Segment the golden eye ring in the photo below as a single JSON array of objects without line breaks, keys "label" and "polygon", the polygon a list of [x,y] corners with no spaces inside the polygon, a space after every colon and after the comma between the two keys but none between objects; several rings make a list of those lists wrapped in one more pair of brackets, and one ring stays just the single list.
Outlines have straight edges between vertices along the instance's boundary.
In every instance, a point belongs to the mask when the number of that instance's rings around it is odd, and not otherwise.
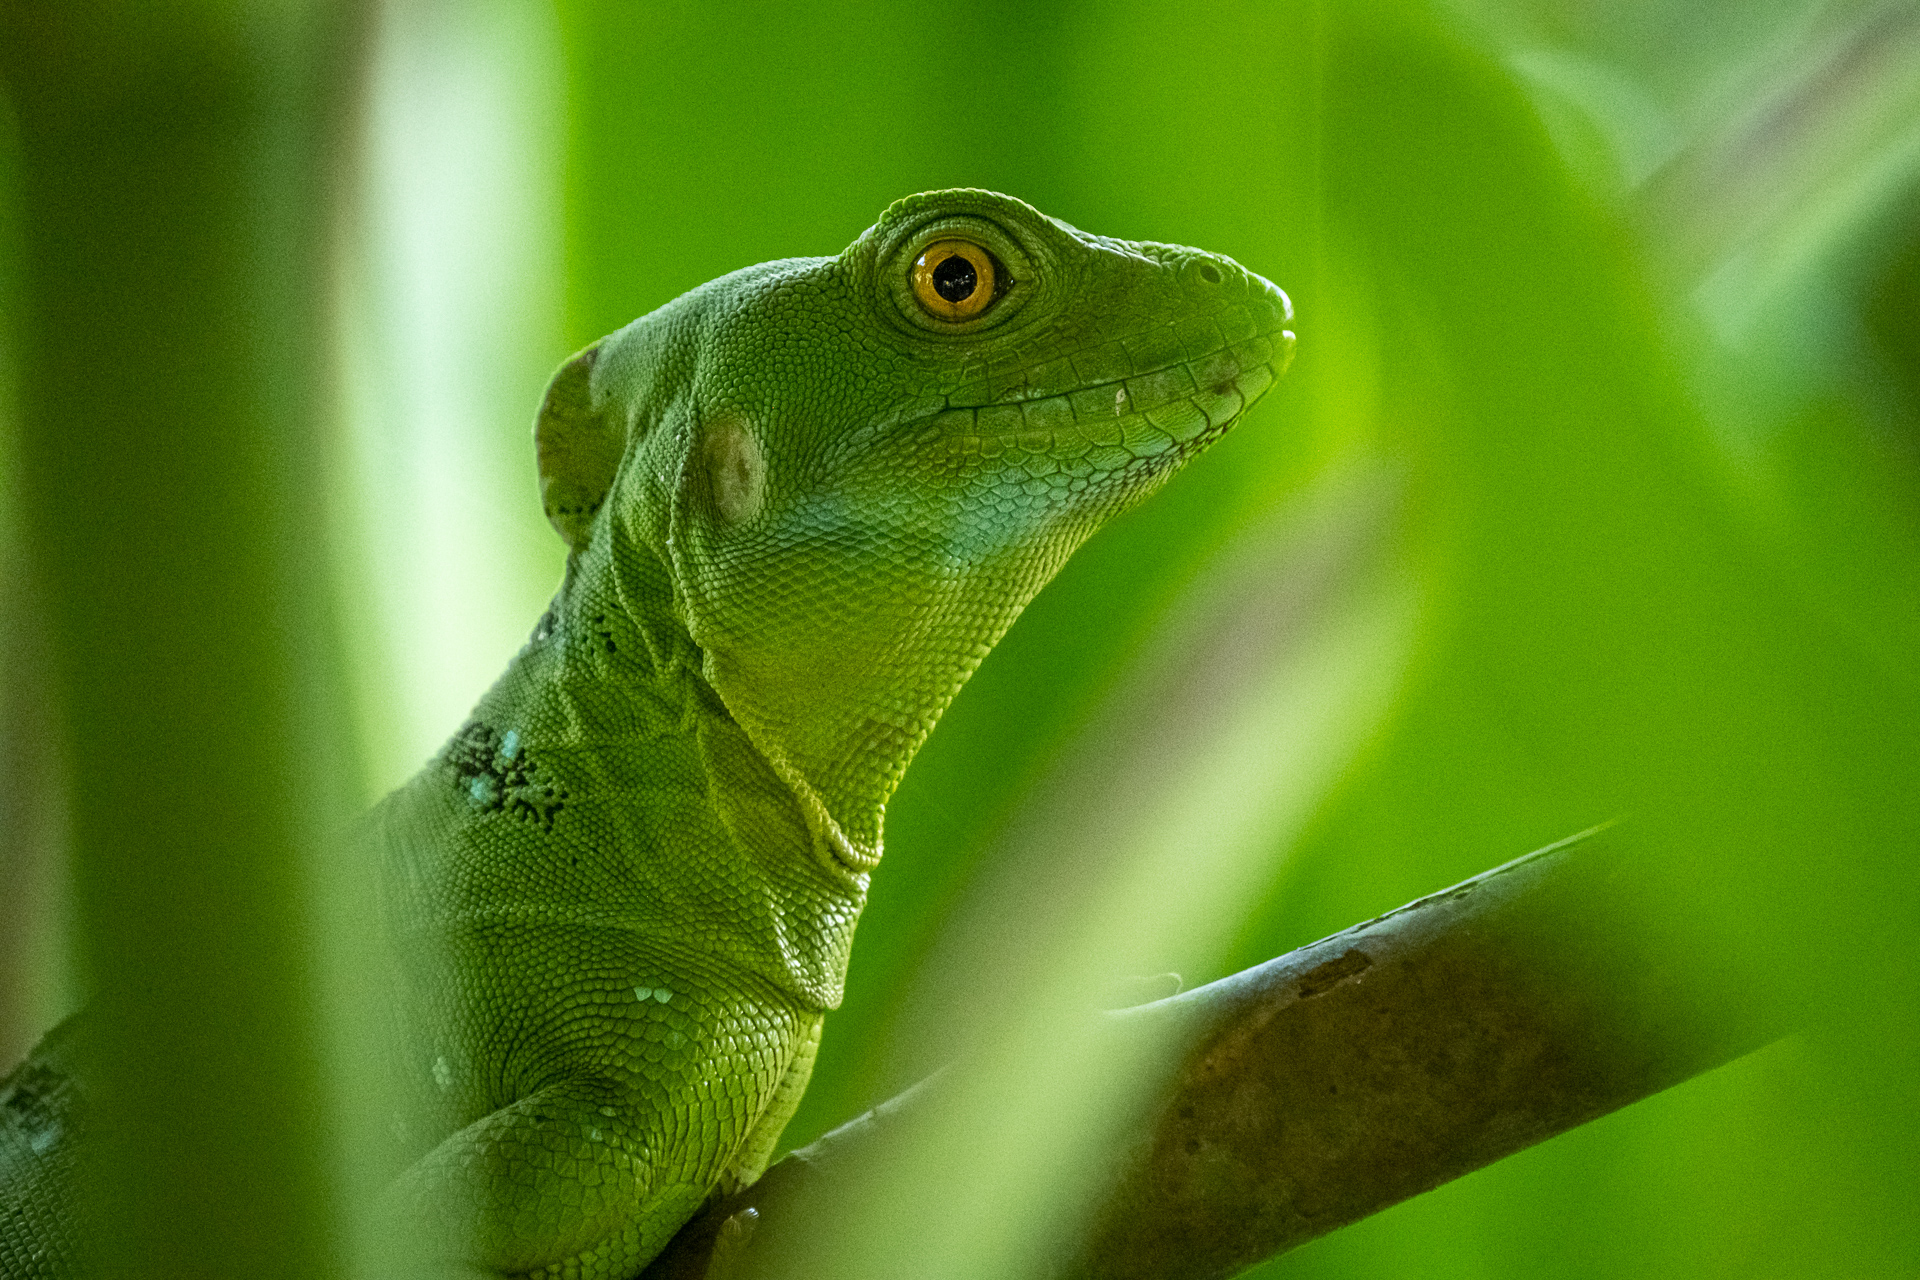
[{"label": "golden eye ring", "polygon": [[945,238],[928,245],[914,261],[911,272],[912,293],[923,310],[936,319],[951,322],[963,322],[978,317],[991,305],[1000,287],[999,266],[989,251],[970,241]]}]

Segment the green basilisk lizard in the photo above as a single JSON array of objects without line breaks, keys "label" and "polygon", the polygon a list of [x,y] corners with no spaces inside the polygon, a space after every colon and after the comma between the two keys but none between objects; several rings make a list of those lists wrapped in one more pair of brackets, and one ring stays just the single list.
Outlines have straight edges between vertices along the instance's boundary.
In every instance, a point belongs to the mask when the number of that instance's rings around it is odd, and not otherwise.
[{"label": "green basilisk lizard", "polygon": [[[881,849],[883,807],[938,717],[1025,605],[1084,540],[1217,438],[1283,373],[1294,346],[1286,297],[1223,256],[1088,235],[1006,196],[964,189],[903,198],[837,257],[775,260],[714,280],[574,355],[549,386],[535,428],[544,509],[570,551],[562,586],[529,642],[440,755],[371,813],[362,829],[383,869],[395,1068],[404,1107],[389,1210],[431,1255],[469,1274],[633,1277],[711,1192],[757,1178],[806,1086],[827,1011],[838,1006],[855,926]],[[85,1092],[66,1069],[73,1034],[56,1031],[0,1088],[0,1261],[7,1279],[75,1274],[71,1186]]]}]

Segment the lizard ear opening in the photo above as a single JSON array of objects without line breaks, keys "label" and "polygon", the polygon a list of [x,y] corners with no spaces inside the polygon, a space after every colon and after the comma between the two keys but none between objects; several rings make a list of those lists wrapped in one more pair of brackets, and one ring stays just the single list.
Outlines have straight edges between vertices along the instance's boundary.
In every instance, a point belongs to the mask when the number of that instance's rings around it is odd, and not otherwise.
[{"label": "lizard ear opening", "polygon": [[586,547],[592,517],[605,500],[626,447],[624,425],[595,406],[590,383],[600,345],[598,341],[569,358],[554,375],[543,398],[534,427],[541,500],[547,518],[573,552]]}]

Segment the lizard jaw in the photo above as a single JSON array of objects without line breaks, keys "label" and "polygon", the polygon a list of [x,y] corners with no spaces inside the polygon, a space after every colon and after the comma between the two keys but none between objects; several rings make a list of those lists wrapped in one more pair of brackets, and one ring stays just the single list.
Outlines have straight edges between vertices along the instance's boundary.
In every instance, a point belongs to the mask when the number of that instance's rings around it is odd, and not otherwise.
[{"label": "lizard jaw", "polygon": [[922,419],[915,444],[952,476],[969,473],[982,479],[1015,468],[1037,483],[1055,477],[1156,474],[1172,470],[1222,436],[1286,372],[1296,346],[1293,330],[1277,323],[1273,328],[1199,356],[1142,374],[1085,386],[1069,393],[943,410]]}]

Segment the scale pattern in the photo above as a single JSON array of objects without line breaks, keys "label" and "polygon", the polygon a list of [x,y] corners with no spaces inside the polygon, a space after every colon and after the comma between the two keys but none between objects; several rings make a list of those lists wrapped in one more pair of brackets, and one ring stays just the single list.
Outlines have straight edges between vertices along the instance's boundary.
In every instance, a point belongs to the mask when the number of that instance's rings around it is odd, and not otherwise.
[{"label": "scale pattern", "polygon": [[89,1110],[82,1072],[75,1071],[75,1043],[85,1037],[86,1015],[70,1019],[47,1035],[0,1085],[0,1280],[71,1275],[78,1243],[87,1235],[82,1217],[84,1200],[76,1194],[77,1166],[83,1154],[76,1134],[86,1126]]},{"label": "scale pattern", "polygon": [[[382,866],[396,1110],[390,1222],[426,1252],[467,1273],[606,1278],[635,1276],[708,1194],[758,1177],[805,1087],[826,1013],[837,1005],[890,794],[945,707],[1032,597],[1085,539],[1227,430],[1284,370],[1294,345],[1285,295],[1228,259],[1174,246],[1089,236],[1004,195],[950,190],[902,199],[839,256],[764,263],[705,285],[578,354],[556,375],[536,424],[544,508],[571,549],[566,580],[526,646],[433,763],[367,817],[362,836]],[[83,1114],[52,1040],[0,1087],[0,1255],[8,1278],[70,1275],[72,1149]],[[968,239],[994,262],[997,295],[979,314],[951,323],[915,301],[910,264],[931,242]]]}]

